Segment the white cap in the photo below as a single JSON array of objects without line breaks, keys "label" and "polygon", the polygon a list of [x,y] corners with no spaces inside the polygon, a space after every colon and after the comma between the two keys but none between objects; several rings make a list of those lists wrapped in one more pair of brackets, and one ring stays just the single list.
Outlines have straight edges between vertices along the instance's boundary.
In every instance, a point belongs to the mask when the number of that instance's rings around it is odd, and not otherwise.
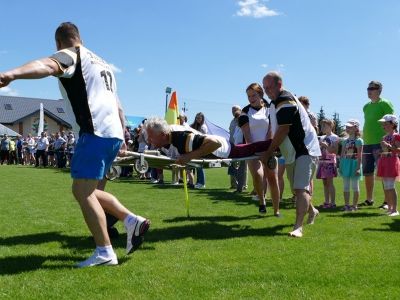
[{"label": "white cap", "polygon": [[358,120],[354,119],[349,119],[345,125],[347,127],[355,127],[359,128],[360,124]]},{"label": "white cap", "polygon": [[378,120],[378,122],[390,122],[396,124],[398,123],[396,115],[387,114],[383,116],[382,119]]}]

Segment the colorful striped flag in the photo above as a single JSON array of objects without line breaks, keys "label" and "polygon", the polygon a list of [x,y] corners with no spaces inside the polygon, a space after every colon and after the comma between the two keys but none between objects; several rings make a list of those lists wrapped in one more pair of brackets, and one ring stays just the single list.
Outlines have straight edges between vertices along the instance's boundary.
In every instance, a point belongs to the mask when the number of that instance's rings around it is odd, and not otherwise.
[{"label": "colorful striped flag", "polygon": [[179,124],[178,116],[179,116],[178,100],[177,98],[176,91],[174,91],[171,95],[170,101],[168,107],[168,108],[165,114],[165,120],[166,120],[168,124]]}]

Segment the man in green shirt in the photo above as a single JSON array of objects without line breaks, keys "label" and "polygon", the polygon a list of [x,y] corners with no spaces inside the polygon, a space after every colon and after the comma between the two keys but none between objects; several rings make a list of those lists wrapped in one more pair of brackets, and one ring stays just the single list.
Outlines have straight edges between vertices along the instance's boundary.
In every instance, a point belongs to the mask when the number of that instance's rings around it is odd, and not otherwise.
[{"label": "man in green shirt", "polygon": [[381,147],[380,145],[382,138],[385,134],[384,130],[378,121],[380,119],[386,114],[393,114],[394,111],[392,103],[386,99],[380,97],[382,90],[382,84],[377,81],[371,81],[367,87],[368,97],[371,101],[363,106],[364,117],[363,138],[365,144],[363,150],[364,153],[363,158],[363,174],[365,177],[366,194],[367,198],[363,204],[369,206],[373,205],[374,175],[375,168]]}]

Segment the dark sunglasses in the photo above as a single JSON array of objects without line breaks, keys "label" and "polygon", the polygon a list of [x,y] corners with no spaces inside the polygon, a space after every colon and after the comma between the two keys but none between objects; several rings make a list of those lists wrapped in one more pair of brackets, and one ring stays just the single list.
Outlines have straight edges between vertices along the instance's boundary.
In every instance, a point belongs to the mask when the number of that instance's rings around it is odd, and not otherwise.
[{"label": "dark sunglasses", "polygon": [[368,87],[367,90],[370,91],[374,90],[378,90],[381,88],[377,87]]}]

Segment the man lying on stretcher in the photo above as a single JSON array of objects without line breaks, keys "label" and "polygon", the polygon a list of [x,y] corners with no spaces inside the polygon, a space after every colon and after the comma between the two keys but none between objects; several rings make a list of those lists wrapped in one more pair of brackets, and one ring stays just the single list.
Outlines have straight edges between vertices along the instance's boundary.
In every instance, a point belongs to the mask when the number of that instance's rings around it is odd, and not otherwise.
[{"label": "man lying on stretcher", "polygon": [[147,120],[144,125],[148,138],[148,142],[157,148],[166,148],[179,154],[175,163],[184,165],[193,159],[203,158],[211,154],[218,158],[239,158],[248,157],[266,151],[271,143],[271,140],[263,141],[247,144],[234,145],[222,137],[214,135],[204,135],[199,132],[187,130],[186,128],[168,124],[163,118],[153,117]]}]

